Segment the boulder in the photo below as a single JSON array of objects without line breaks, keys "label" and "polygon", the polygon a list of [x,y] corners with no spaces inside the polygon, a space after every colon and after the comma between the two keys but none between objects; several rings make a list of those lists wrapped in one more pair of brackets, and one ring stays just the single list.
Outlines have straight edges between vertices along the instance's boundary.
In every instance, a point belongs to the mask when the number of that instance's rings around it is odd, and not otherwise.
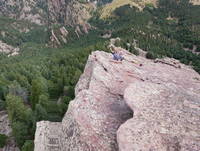
[{"label": "boulder", "polygon": [[14,56],[19,54],[20,49],[19,48],[15,48],[12,46],[5,43],[0,40],[0,53],[4,53],[9,55],[7,56]]}]

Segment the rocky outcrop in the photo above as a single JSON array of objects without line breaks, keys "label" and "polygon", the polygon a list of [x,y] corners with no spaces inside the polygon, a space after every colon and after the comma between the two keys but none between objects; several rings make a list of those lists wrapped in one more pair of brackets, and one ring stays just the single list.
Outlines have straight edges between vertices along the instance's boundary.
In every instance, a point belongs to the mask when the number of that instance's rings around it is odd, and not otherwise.
[{"label": "rocky outcrop", "polygon": [[[177,61],[168,59],[154,61],[148,60],[143,57],[133,55],[121,48],[124,58],[123,62],[114,61],[111,54],[99,51],[93,52],[89,57],[83,74],[80,78],[75,91],[76,98],[70,102],[68,110],[61,123],[55,123],[44,121],[38,122],[35,137],[35,151],[48,151],[52,150],[57,151],[137,151],[199,151],[200,149],[200,82],[200,75],[188,66],[182,64]],[[178,63],[178,69],[176,66]]]},{"label": "rocky outcrop", "polygon": [[75,31],[77,37],[78,37],[79,39],[80,35],[84,34],[88,34],[90,29],[94,29],[95,28],[90,25],[91,24],[86,23],[84,24],[82,24],[80,28],[80,26],[76,26]]},{"label": "rocky outcrop", "polygon": [[82,3],[77,0],[1,0],[0,5],[0,15],[8,16],[17,19],[29,20],[30,21],[37,24],[51,24],[60,23],[65,25],[69,25],[73,26],[78,24],[81,25],[85,23],[90,17],[90,11],[94,10],[94,6],[92,2]]},{"label": "rocky outcrop", "polygon": [[56,48],[60,46],[62,45],[60,44],[66,44],[68,40],[68,37],[69,33],[65,27],[63,27],[65,26],[61,27],[57,29],[53,29],[51,30],[51,34],[49,44],[49,46]]},{"label": "rocky outcrop", "polygon": [[0,5],[0,15],[8,16],[17,19],[23,19],[28,20],[35,23],[39,24],[43,24],[45,23],[45,19],[44,21],[42,14],[44,14],[44,10],[40,7],[40,1],[42,5],[42,3],[45,3],[41,1],[45,1],[46,0],[41,0],[37,2],[36,0],[1,0]]},{"label": "rocky outcrop", "polygon": [[4,111],[0,111],[0,134],[3,134],[9,137],[7,141],[6,146],[3,147],[5,148],[0,148],[0,151],[19,151],[19,149],[16,144],[16,142],[15,142],[13,137],[12,136],[12,131],[8,117],[8,114]]},{"label": "rocky outcrop", "polygon": [[81,25],[77,25],[72,31],[71,29],[71,32],[66,29],[65,26],[64,26],[57,28],[52,29],[51,32],[49,44],[49,46],[56,48],[60,47],[63,44],[69,43],[67,42],[71,40],[70,39],[76,38],[73,36],[77,36],[77,38],[79,38],[84,34],[88,34],[89,30],[93,28],[93,27],[89,25],[91,24],[85,23]]},{"label": "rocky outcrop", "polygon": [[19,48],[15,48],[5,43],[0,40],[0,53],[4,53],[9,55],[7,56],[14,56],[19,54]]},{"label": "rocky outcrop", "polygon": [[200,5],[200,0],[191,0],[189,1],[195,5]]},{"label": "rocky outcrop", "polygon": [[92,4],[88,2],[89,3],[81,3],[77,0],[69,0],[67,1],[63,0],[57,1],[53,0],[49,0],[48,4],[49,8],[49,17],[51,21],[52,22],[56,23],[57,22],[63,23],[66,25],[71,25],[71,26],[79,24],[80,25],[81,25],[88,21],[87,20],[91,17],[90,12],[91,11],[93,10],[93,6]]}]

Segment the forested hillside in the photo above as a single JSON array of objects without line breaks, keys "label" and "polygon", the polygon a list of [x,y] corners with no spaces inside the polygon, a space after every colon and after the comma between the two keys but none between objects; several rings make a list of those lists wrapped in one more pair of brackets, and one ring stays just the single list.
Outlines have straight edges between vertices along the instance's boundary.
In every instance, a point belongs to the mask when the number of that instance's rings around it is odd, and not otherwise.
[{"label": "forested hillside", "polygon": [[24,45],[19,56],[11,57],[7,58],[3,53],[0,57],[0,70],[1,74],[0,79],[0,110],[7,110],[15,138],[20,148],[29,151],[33,142],[29,141],[34,139],[35,128],[36,122],[42,120],[57,121],[61,121],[62,118],[67,109],[68,102],[74,98],[74,88],[84,67],[87,57],[91,51],[98,49],[102,49],[104,44],[100,39],[97,43],[96,39],[90,43],[87,42],[93,38],[86,35],[83,39],[63,48],[48,48],[41,44],[28,43]]},{"label": "forested hillside", "polygon": [[112,37],[120,37],[122,40],[119,45],[131,51],[136,53],[132,46],[127,47],[127,44],[132,44],[135,39],[138,43],[138,47],[148,52],[146,56],[152,59],[157,57],[161,57],[165,56],[172,57],[178,59],[183,63],[192,65],[196,71],[200,72],[200,58],[199,54],[200,50],[200,6],[196,5],[192,5],[188,0],[181,1],[180,3],[174,0],[166,1],[168,0],[160,0],[159,3],[158,8],[156,8],[152,5],[146,5],[143,11],[139,11],[139,9],[129,5],[125,5],[120,7],[115,10],[110,18],[106,19],[100,20],[101,14],[97,13],[95,17],[91,20],[102,32],[108,31],[112,31]]},{"label": "forested hillside", "polygon": [[[110,18],[101,18],[101,13],[104,6],[100,5],[94,13],[93,11],[93,16],[89,21],[93,28],[88,34],[83,35],[79,38],[75,36],[70,37],[68,43],[63,45],[58,48],[50,48],[48,44],[50,32],[46,25],[38,25],[22,20],[17,20],[2,16],[0,18],[0,31],[4,31],[6,34],[1,33],[0,40],[12,46],[21,48],[19,56],[7,57],[7,54],[0,53],[0,110],[7,110],[16,142],[22,151],[29,151],[33,150],[33,142],[35,131],[36,122],[41,120],[60,121],[67,109],[68,104],[74,97],[74,88],[82,72],[88,56],[92,51],[99,50],[108,51],[107,45],[109,40],[101,37],[102,34],[111,33],[111,38],[121,37],[121,41],[117,45],[127,49],[134,54],[138,54],[133,45],[134,41],[137,41],[137,46],[147,52],[147,58],[152,59],[164,57],[171,57],[179,60],[183,63],[192,66],[196,71],[200,73],[200,6],[191,4],[188,0],[183,0],[179,2],[175,0],[159,0],[158,7],[148,4],[141,12],[138,8],[128,5],[124,5],[119,7],[114,10]],[[6,141],[0,141],[0,147],[4,145]],[[6,140],[5,136],[0,136],[0,140]],[[105,0],[103,3],[111,2],[109,0]],[[69,29],[74,27],[65,26]],[[62,25],[54,25],[59,27]]]}]

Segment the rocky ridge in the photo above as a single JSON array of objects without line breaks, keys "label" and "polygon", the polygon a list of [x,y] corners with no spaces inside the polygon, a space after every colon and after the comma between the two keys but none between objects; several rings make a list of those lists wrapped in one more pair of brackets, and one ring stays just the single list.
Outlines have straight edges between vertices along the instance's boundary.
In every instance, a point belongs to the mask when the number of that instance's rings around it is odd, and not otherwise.
[{"label": "rocky ridge", "polygon": [[89,17],[90,19],[90,12],[94,7],[92,2],[82,3],[77,0],[66,0],[68,1],[62,0],[1,0],[0,5],[0,15],[3,16],[7,16],[12,18],[19,19],[28,20],[32,22],[40,25],[45,24],[55,24],[60,23],[66,25],[70,25],[72,26],[78,24],[82,24],[86,22]]},{"label": "rocky ridge", "polygon": [[133,55],[120,48],[116,48],[122,50],[125,58],[122,62],[113,61],[111,54],[100,51],[93,52],[89,57],[83,74],[80,78],[75,91],[76,96],[74,100],[70,102],[68,110],[61,123],[54,123],[46,121],[37,122],[37,128],[35,136],[35,151],[48,151],[52,150],[57,151],[114,151],[118,150],[123,151],[127,151],[140,150],[145,151],[150,150],[169,151],[196,151],[200,150],[200,118],[200,75],[188,66],[182,64],[176,60],[172,59],[163,59],[155,61],[147,59],[143,57]]},{"label": "rocky ridge", "polygon": [[[69,43],[68,42],[70,38],[71,35],[72,37],[72,33],[70,33],[70,31],[66,30],[68,29],[64,27],[66,26],[62,26],[57,29],[51,29],[51,33],[50,37],[49,46],[56,48],[61,46],[63,44]],[[80,38],[80,36],[84,34],[88,34],[89,30],[93,28],[89,23],[85,23],[80,26],[81,25],[76,25],[76,26],[73,32],[76,37],[79,38]]]}]

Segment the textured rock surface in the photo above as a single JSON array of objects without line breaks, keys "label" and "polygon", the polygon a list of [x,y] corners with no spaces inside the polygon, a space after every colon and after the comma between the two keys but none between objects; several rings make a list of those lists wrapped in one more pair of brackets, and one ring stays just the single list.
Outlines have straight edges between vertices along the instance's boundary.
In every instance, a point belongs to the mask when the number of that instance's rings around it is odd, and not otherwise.
[{"label": "textured rock surface", "polygon": [[195,5],[200,5],[200,0],[189,0]]},{"label": "textured rock surface", "polygon": [[0,148],[0,151],[19,151],[19,149],[16,144],[14,140],[15,139],[11,137],[12,133],[11,135],[12,129],[11,131],[10,123],[8,118],[8,114],[4,111],[0,111],[0,134],[5,134],[3,135],[9,136],[9,138],[7,142],[7,145],[3,147],[5,148]]},{"label": "textured rock surface", "polygon": [[[43,21],[41,14],[45,13],[44,12],[40,7],[37,7],[37,1],[35,0],[1,0],[0,5],[0,15],[3,15],[11,17],[18,19],[23,19],[30,20],[30,21],[38,24],[42,24],[44,23],[44,19]],[[34,14],[33,12],[34,9]],[[40,11],[40,15],[39,13]]]},{"label": "textured rock surface", "polygon": [[81,24],[87,21],[87,20],[90,16],[90,11],[93,7],[92,3],[81,3],[77,0],[1,0],[0,5],[0,15],[3,15],[15,18],[16,19],[23,19],[28,20],[34,23],[38,24],[57,23],[61,23],[67,25],[72,25]]},{"label": "textured rock surface", "polygon": [[11,56],[18,55],[19,51],[19,48],[15,48],[5,43],[0,40],[0,53],[5,53],[10,55],[8,56]]},{"label": "textured rock surface", "polygon": [[112,55],[108,53],[98,51],[91,54],[89,58],[83,74],[80,79],[76,87],[76,97],[70,104],[67,112],[63,119],[62,123],[41,122],[37,123],[37,127],[35,139],[35,151],[48,151],[52,150],[56,151],[114,151],[118,150],[123,151],[180,151],[199,151],[200,149],[200,95],[200,75],[189,67],[179,63],[175,60],[166,59],[156,61],[148,60],[142,57],[137,57],[123,50],[125,60],[118,62],[112,60]]},{"label": "textured rock surface", "polygon": [[78,0],[49,0],[48,3],[50,16],[51,22],[55,23],[58,22],[63,23],[67,25],[70,25],[83,24],[91,17],[90,15],[90,11],[88,11],[92,8],[92,4],[91,6],[89,2],[87,5],[79,2]]},{"label": "textured rock surface", "polygon": [[64,136],[62,133],[62,124],[57,122],[54,123],[46,121],[42,121],[42,122],[37,123],[37,128],[38,130],[36,131],[35,138],[39,138],[40,139],[35,139],[35,144],[37,144],[35,148],[35,150],[42,151],[59,151],[63,150],[60,148],[63,147],[61,140],[62,136],[63,138]]},{"label": "textured rock surface", "polygon": [[0,133],[8,136],[9,135],[11,134],[11,130],[9,121],[7,113],[4,111],[0,111]]}]

